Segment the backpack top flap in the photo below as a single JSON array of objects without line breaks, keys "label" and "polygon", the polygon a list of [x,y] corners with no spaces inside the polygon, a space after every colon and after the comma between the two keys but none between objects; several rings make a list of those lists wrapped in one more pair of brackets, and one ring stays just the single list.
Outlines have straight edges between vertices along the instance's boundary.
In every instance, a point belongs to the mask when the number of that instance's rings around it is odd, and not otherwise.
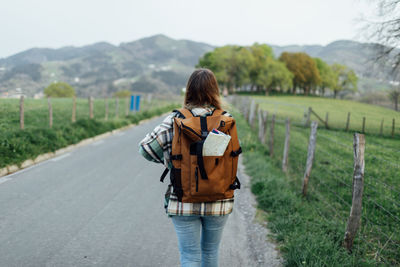
[{"label": "backpack top flap", "polygon": [[214,128],[219,130],[225,133],[233,126],[235,122],[233,118],[228,116],[220,115],[216,115],[212,116],[199,116],[187,118],[185,119],[175,118],[177,124],[181,129],[184,134],[189,137],[192,142],[199,141],[206,138],[209,132],[213,130]]}]

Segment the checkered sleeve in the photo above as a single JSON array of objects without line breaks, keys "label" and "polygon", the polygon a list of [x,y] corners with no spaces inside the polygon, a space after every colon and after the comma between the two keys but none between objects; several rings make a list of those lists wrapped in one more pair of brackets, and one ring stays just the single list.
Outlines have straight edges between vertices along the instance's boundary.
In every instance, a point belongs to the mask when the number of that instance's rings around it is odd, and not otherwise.
[{"label": "checkered sleeve", "polygon": [[143,140],[139,144],[139,153],[145,158],[150,161],[163,164],[168,168],[170,164],[170,154],[172,149],[173,127],[173,119],[176,115],[176,112],[173,112],[167,116],[160,125],[156,126],[153,131],[145,136]]}]

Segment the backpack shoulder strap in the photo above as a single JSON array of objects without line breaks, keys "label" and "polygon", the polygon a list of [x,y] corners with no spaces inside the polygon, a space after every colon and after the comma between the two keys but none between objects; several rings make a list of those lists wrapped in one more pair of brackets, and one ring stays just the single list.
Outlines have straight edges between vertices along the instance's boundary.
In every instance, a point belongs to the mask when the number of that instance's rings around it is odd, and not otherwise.
[{"label": "backpack shoulder strap", "polygon": [[185,108],[180,108],[182,109],[174,110],[173,111],[173,112],[177,112],[179,115],[179,117],[184,118],[189,118],[194,116],[191,111]]}]

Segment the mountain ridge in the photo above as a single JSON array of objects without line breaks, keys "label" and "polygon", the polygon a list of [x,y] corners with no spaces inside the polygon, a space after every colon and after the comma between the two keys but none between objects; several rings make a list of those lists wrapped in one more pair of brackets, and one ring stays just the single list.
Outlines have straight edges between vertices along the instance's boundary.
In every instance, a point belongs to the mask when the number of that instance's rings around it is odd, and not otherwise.
[{"label": "mountain ridge", "polygon": [[[158,34],[129,42],[123,42],[118,45],[114,45],[104,41],[82,46],[66,46],[59,48],[32,48],[7,57],[0,59],[0,93],[9,92],[21,87],[24,93],[30,96],[41,91],[50,83],[56,81],[64,81],[73,85],[76,89],[79,96],[95,95],[100,96],[108,96],[118,90],[128,90],[140,92],[179,93],[181,88],[185,86],[188,77],[203,54],[216,48],[206,43],[182,39],[177,40],[162,34]],[[344,64],[355,70],[360,77],[377,80],[387,79],[387,75],[373,64],[366,64],[367,60],[374,54],[374,44],[360,42],[349,40],[338,40],[325,45],[292,45],[284,46],[270,45],[277,58],[283,51],[294,52],[305,52],[313,57],[319,57],[331,64],[336,63]]]}]

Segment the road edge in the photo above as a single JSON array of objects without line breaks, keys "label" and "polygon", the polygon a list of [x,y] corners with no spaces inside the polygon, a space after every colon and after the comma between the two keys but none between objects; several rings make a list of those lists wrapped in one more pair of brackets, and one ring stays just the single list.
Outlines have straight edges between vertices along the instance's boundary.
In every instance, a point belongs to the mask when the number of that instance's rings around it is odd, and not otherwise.
[{"label": "road edge", "polygon": [[261,218],[265,212],[258,208],[258,202],[255,195],[251,192],[251,183],[252,177],[246,173],[246,168],[243,157],[240,157],[238,164],[238,174],[242,182],[244,194],[237,197],[239,197],[235,204],[243,217],[242,219],[244,224],[245,224],[248,248],[248,253],[254,262],[251,262],[252,266],[260,266],[280,267],[284,265],[284,259],[281,253],[278,242],[274,239],[271,231],[268,227],[268,222]]}]

